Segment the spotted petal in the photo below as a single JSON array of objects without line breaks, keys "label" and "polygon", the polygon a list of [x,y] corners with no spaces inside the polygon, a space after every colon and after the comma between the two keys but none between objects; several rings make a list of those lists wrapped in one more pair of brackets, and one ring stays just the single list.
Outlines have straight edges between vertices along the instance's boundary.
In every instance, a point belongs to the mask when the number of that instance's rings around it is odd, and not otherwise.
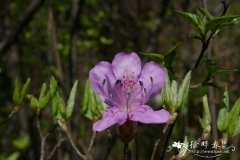
[{"label": "spotted petal", "polygon": [[143,82],[143,85],[145,89],[144,91],[146,96],[145,102],[146,102],[153,96],[160,91],[164,84],[166,78],[166,74],[165,69],[158,64],[152,61],[147,63],[143,66],[141,73],[141,77],[140,75],[139,81]]},{"label": "spotted petal", "polygon": [[129,115],[130,120],[135,121],[136,121],[148,124],[165,123],[169,120],[170,117],[169,112],[164,109],[158,110],[160,111],[155,111],[150,107],[146,105],[143,105],[139,107],[135,109],[137,110],[132,111]]},{"label": "spotted petal", "polygon": [[138,80],[141,70],[141,62],[139,57],[135,52],[127,53],[127,54],[123,52],[116,54],[116,55],[113,60],[112,63],[113,72],[116,78],[116,79],[121,80],[123,79],[123,76],[128,77],[130,77],[134,79],[134,80]]},{"label": "spotted petal", "polygon": [[89,75],[89,79],[92,87],[94,91],[98,94],[100,98],[104,101],[109,98],[110,93],[114,85],[115,81],[116,81],[112,71],[111,64],[108,62],[102,61],[95,65],[95,67],[90,70]]},{"label": "spotted petal", "polygon": [[125,122],[126,122],[127,118],[127,113],[123,112],[120,111],[119,108],[115,107],[111,107],[111,108],[106,109],[101,120],[98,121],[93,124],[93,130],[98,131],[102,131],[116,124],[121,125]]}]

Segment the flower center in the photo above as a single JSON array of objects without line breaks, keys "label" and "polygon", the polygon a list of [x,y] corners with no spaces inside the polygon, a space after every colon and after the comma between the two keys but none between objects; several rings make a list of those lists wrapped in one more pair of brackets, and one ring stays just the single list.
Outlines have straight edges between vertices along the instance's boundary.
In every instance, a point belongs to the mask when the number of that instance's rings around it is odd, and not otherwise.
[{"label": "flower center", "polygon": [[121,88],[123,93],[127,96],[125,97],[129,97],[130,93],[131,95],[132,90],[134,87],[136,83],[133,76],[126,76],[128,77],[124,76],[123,75],[122,84],[122,88]]}]

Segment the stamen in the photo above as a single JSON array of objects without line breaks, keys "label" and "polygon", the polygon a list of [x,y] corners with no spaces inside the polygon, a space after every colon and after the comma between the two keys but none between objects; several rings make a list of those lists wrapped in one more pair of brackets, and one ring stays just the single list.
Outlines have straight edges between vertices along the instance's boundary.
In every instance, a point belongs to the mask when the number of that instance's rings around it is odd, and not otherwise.
[{"label": "stamen", "polygon": [[121,80],[117,80],[116,83],[117,84],[119,84],[119,82],[122,86]]},{"label": "stamen", "polygon": [[105,84],[106,80],[105,78],[102,83],[102,86]]},{"label": "stamen", "polygon": [[151,83],[153,83],[153,78],[150,76]]},{"label": "stamen", "polygon": [[146,95],[147,93],[146,88],[144,88],[144,91]]}]

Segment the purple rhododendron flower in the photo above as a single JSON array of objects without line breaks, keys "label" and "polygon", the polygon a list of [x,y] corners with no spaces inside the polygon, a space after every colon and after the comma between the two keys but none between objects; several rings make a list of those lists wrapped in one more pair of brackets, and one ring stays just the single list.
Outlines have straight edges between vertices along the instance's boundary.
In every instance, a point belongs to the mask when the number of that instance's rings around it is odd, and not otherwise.
[{"label": "purple rhododendron flower", "polygon": [[89,75],[90,82],[94,90],[105,103],[109,106],[104,112],[102,119],[94,123],[93,130],[98,131],[102,131],[106,129],[115,124],[122,125],[128,120],[133,121],[137,121],[143,123],[149,124],[154,123],[166,123],[169,119],[169,112],[163,109],[155,111],[150,107],[145,104],[148,100],[161,90],[164,84],[166,77],[165,69],[158,64],[152,61],[147,63],[142,67],[140,58],[136,53],[132,52],[133,53],[117,53],[113,60],[112,64],[108,62],[104,61],[99,62],[90,72]]}]

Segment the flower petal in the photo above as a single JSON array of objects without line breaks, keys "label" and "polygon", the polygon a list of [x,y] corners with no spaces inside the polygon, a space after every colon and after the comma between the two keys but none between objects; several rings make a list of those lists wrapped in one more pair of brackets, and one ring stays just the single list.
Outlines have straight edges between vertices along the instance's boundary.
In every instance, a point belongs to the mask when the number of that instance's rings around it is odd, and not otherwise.
[{"label": "flower petal", "polygon": [[93,124],[93,130],[98,131],[102,131],[110,127],[115,124],[121,125],[126,122],[127,118],[127,114],[125,112],[121,112],[117,107],[112,107],[107,109],[106,109],[101,120],[98,121]]},{"label": "flower petal", "polygon": [[160,111],[155,111],[150,107],[146,105],[142,105],[135,110],[130,113],[129,114],[129,119],[133,121],[137,121],[148,124],[162,123],[166,123],[169,119],[170,117],[169,112],[164,109],[158,110]]},{"label": "flower petal", "polygon": [[139,77],[141,70],[141,61],[139,57],[136,53],[132,52],[127,54],[123,52],[117,53],[113,60],[112,63],[113,72],[116,78],[116,79],[121,80],[123,79],[123,76],[128,77],[130,77],[137,81]]},{"label": "flower petal", "polygon": [[94,91],[98,94],[100,98],[104,101],[107,99],[109,99],[109,95],[114,85],[115,81],[116,81],[112,71],[112,65],[108,62],[102,61],[95,65],[95,67],[90,70],[89,75],[89,79],[92,87]]},{"label": "flower petal", "polygon": [[164,84],[166,77],[166,73],[164,68],[158,64],[152,61],[147,63],[143,66],[141,73],[141,77],[140,75],[139,81],[143,82],[145,98],[145,102],[146,102],[153,96],[158,92],[160,91]]}]

